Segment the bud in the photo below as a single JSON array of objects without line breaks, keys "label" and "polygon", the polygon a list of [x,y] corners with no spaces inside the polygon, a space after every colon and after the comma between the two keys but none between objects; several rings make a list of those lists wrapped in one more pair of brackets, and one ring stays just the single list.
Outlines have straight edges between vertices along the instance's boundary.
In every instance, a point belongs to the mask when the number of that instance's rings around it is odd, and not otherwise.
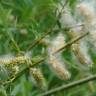
[{"label": "bud", "polygon": [[20,29],[20,34],[25,36],[28,35],[28,30],[23,28],[24,29]]}]

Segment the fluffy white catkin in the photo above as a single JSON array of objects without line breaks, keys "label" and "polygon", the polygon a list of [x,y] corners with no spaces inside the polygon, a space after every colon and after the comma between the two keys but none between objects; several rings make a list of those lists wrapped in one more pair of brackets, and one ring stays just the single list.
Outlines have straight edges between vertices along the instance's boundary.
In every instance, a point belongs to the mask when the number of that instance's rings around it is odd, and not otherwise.
[{"label": "fluffy white catkin", "polygon": [[81,2],[83,3],[77,4],[77,8],[80,13],[84,18],[85,27],[84,25],[85,29],[85,31],[89,31],[90,34],[88,40],[90,42],[96,47],[96,16],[94,4],[90,3],[86,2],[88,3],[84,2]]},{"label": "fluffy white catkin", "polygon": [[[91,58],[90,57],[88,53],[88,49],[86,44],[87,43],[82,40],[77,42],[73,44],[72,43],[71,49],[74,54],[79,62],[84,65],[86,65],[91,66],[92,64]],[[79,35],[78,32],[71,31],[70,33],[69,31],[69,36],[72,38],[74,38]]]},{"label": "fluffy white catkin", "polygon": [[38,68],[30,68],[30,73],[31,79],[33,84],[36,84],[34,85],[43,90],[47,90],[47,84],[45,79],[40,69]]},{"label": "fluffy white catkin", "polygon": [[52,54],[58,50],[58,49],[62,48],[65,44],[65,39],[63,34],[59,33],[57,37],[51,42],[50,47],[50,54]]},{"label": "fluffy white catkin", "polygon": [[76,22],[71,14],[70,10],[68,10],[70,9],[66,7],[65,10],[60,19],[62,26],[64,26],[68,27],[76,25]]},{"label": "fluffy white catkin", "polygon": [[[21,64],[25,64],[23,63],[27,64],[28,63],[29,65],[30,61],[30,56],[29,52],[27,52],[23,55],[15,56],[12,54],[7,54],[0,56],[0,65],[1,69],[4,69],[6,71],[9,76],[11,76],[17,74],[19,71],[19,65]],[[1,72],[1,71],[0,70],[0,72]]]},{"label": "fluffy white catkin", "polygon": [[14,56],[11,54],[7,54],[0,56],[0,64],[9,64],[12,59],[13,61]]},{"label": "fluffy white catkin", "polygon": [[89,1],[89,3],[87,2],[83,2],[79,4],[77,4],[77,8],[82,15],[83,15],[86,22],[88,23],[92,23],[93,22],[95,18],[95,13],[93,5],[94,6],[91,2],[91,5]]},{"label": "fluffy white catkin", "polygon": [[71,76],[70,72],[68,71],[64,64],[61,60],[61,55],[62,54],[58,53],[54,55],[52,54],[55,52],[60,48],[63,46],[64,46],[65,42],[65,38],[64,38],[63,34],[59,33],[57,37],[53,40],[48,48],[48,53],[49,57],[48,60],[49,66],[53,73],[59,78],[63,80],[66,80],[70,78]]},{"label": "fluffy white catkin", "polygon": [[65,66],[64,63],[54,56],[51,55],[49,61],[50,65],[49,65],[51,69],[56,76],[62,80],[65,80],[70,79],[71,75],[70,73]]},{"label": "fluffy white catkin", "polygon": [[24,62],[29,61],[30,57],[30,54],[28,52],[23,55],[15,56],[12,54],[6,54],[2,56],[0,56],[0,64],[7,65],[14,65],[20,63],[18,64],[22,63],[26,63]]},{"label": "fluffy white catkin", "polygon": [[[72,39],[81,34],[82,34],[82,26],[77,26],[79,27],[75,26],[80,23],[77,23],[76,19],[75,21],[75,17],[73,17],[69,9],[68,8],[67,6],[65,10],[66,11],[62,14],[61,21],[62,21],[61,24],[63,24],[65,26],[70,26],[68,27],[74,26],[73,29],[72,27],[70,32],[67,32],[69,37]],[[74,44],[73,43],[71,47],[72,51],[76,57],[77,60],[78,58],[78,60],[81,64],[88,65],[88,66],[92,64],[89,63],[92,63],[90,57],[88,53],[87,55],[87,47],[83,47],[87,45],[86,44],[82,46],[81,45],[83,44],[80,44],[86,41],[83,40],[81,40],[79,41]],[[87,15],[87,12],[86,13]]]}]

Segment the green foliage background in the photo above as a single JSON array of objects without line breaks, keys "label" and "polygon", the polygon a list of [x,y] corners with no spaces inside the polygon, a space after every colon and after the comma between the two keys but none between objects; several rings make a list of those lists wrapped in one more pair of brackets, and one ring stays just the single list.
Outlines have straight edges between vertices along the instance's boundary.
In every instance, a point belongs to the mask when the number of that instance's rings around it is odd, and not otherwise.
[{"label": "green foliage background", "polygon": [[[32,44],[35,40],[39,38],[45,33],[52,28],[57,25],[58,29],[60,27],[57,22],[58,18],[56,12],[58,9],[58,4],[62,3],[61,2],[60,0],[0,0],[0,55],[6,54],[8,53],[12,53],[16,54],[22,51],[27,52],[25,51],[29,48],[27,47]],[[69,60],[73,57],[72,56],[69,49],[65,49],[62,54],[62,56],[66,61],[68,65],[68,69],[69,69],[72,75],[71,79],[66,81],[61,80],[54,76],[53,73],[51,73],[46,62],[43,63],[37,66],[41,68],[45,77],[47,80],[48,85],[48,89],[51,89],[63,85],[61,84],[66,84],[79,79],[82,77],[82,74],[86,74],[89,72],[92,74],[96,73],[95,72],[95,64],[93,69],[82,72],[82,69],[78,69],[73,59]],[[30,81],[28,76],[28,72],[24,72],[26,73],[24,74],[14,82],[10,84],[8,84],[4,86],[1,85],[0,88],[0,96],[41,96],[40,94],[44,92],[38,88],[35,87]],[[96,96],[95,87],[96,89],[96,84],[94,81],[93,84],[94,90],[91,90],[88,88],[88,84],[85,84],[81,86],[78,86],[69,90],[65,91],[59,92],[51,96]],[[46,48],[43,44],[39,44],[31,50],[32,52],[32,58],[36,56],[43,56]],[[77,1],[78,0],[68,0],[71,10],[74,10],[74,7]],[[50,39],[54,38],[56,36],[57,32],[53,33],[50,33],[49,35]],[[96,55],[91,52],[90,53],[94,61],[94,64],[96,61],[95,59]],[[5,75],[4,73],[3,76]]]}]

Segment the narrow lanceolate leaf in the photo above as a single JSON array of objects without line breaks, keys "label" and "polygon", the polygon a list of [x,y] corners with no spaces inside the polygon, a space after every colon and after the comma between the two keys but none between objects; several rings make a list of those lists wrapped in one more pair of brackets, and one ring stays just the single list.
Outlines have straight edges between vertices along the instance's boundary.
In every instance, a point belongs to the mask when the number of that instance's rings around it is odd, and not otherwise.
[{"label": "narrow lanceolate leaf", "polygon": [[7,96],[7,94],[5,90],[1,88],[0,89],[0,96]]},{"label": "narrow lanceolate leaf", "polygon": [[30,74],[32,82],[34,85],[43,90],[47,90],[47,84],[45,79],[40,69],[38,68],[30,68]]}]

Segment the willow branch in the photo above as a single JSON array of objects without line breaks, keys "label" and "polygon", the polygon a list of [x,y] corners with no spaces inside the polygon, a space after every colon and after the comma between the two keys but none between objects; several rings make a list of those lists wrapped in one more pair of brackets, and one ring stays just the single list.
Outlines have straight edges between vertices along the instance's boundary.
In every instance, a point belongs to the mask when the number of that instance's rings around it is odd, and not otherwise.
[{"label": "willow branch", "polygon": [[50,95],[60,91],[64,91],[63,90],[65,91],[66,90],[77,86],[88,82],[91,81],[96,80],[96,74],[91,76],[90,76],[77,81],[75,81],[66,85],[65,84],[61,86],[54,89],[52,89],[48,91],[41,95],[42,96],[50,96]]},{"label": "willow branch", "polygon": [[55,54],[63,50],[63,49],[68,47],[79,40],[83,38],[89,34],[89,32],[83,34],[82,35],[75,38],[70,41],[61,48],[55,51],[53,54]]},{"label": "willow branch", "polygon": [[69,0],[66,0],[62,6],[62,8],[59,13],[58,16],[58,18],[60,18],[62,13],[63,13],[63,11]]},{"label": "willow branch", "polygon": [[[35,41],[33,41],[35,42],[30,45],[29,46],[27,50],[28,51],[32,49],[34,47],[39,44],[39,42],[49,34],[56,31],[52,31],[55,30],[52,28],[47,32],[40,38]],[[62,8],[57,17],[57,19],[59,19],[61,14],[62,14],[63,10],[68,2],[68,0],[66,0],[63,6],[62,7]],[[56,24],[55,22],[55,24],[54,27]],[[57,23],[57,20],[56,21]]]},{"label": "willow branch", "polygon": [[[11,77],[11,79],[7,81],[10,83],[14,81],[19,78],[22,74],[26,72],[26,70],[27,70],[31,67],[37,66],[36,65],[41,63],[46,60],[47,56],[45,56],[45,57],[34,63],[28,66],[22,70],[18,73],[16,75],[13,80]],[[84,34],[82,34],[82,35],[77,37],[74,39],[73,39],[70,41],[65,45],[61,48],[57,50],[57,51],[53,53],[53,55],[61,51],[65,48],[68,47],[74,43],[88,35],[89,32],[88,32]],[[0,84],[6,85],[6,83],[2,83]],[[11,80],[11,81],[10,82],[10,80]]]},{"label": "willow branch", "polygon": [[27,66],[18,73],[14,75],[16,76],[14,76],[10,78],[6,81],[0,81],[0,84],[4,85],[14,82],[16,80],[24,73],[31,67],[33,67],[44,61],[46,58],[42,58],[42,59],[36,62],[31,65]]}]

